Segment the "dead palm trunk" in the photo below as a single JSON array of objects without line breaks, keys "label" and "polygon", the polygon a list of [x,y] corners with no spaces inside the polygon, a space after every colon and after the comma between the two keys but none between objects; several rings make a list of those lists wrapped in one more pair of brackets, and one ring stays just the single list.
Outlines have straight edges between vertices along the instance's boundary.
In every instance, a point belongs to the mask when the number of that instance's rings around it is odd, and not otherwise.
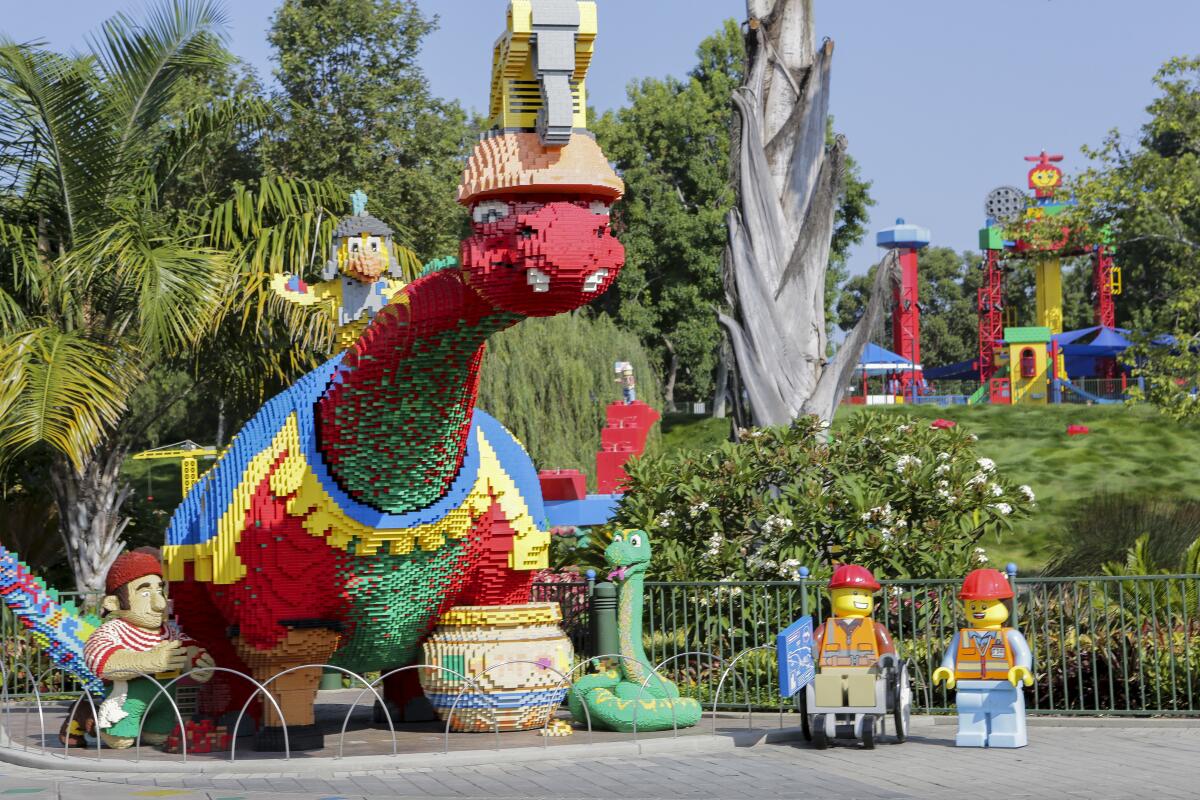
[{"label": "dead palm trunk", "polygon": [[847,338],[835,363],[828,362],[825,309],[825,282],[836,212],[842,188],[846,140],[840,135],[827,147],[826,134],[833,43],[827,40],[816,48],[810,0],[748,0],[747,59],[746,81],[733,97],[742,124],[733,144],[734,180],[739,200],[729,215],[726,258],[731,315],[718,315],[733,344],[737,367],[749,398],[753,423],[759,426],[788,424],[800,414],[814,414],[829,422],[872,327],[877,323],[897,268],[893,257],[883,263],[862,319]]},{"label": "dead palm trunk", "polygon": [[105,442],[77,469],[66,457],[56,457],[51,468],[51,487],[59,514],[59,526],[68,559],[76,579],[76,591],[99,598],[104,592],[106,575],[109,567],[123,547],[122,535],[130,519],[121,513],[121,508],[132,489],[121,479],[120,469],[128,451],[123,447]]}]

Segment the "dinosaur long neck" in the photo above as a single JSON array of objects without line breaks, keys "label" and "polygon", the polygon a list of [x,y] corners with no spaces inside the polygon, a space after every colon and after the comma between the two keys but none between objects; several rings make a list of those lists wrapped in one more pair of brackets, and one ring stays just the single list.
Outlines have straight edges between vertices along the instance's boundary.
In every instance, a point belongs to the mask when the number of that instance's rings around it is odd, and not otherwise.
[{"label": "dinosaur long neck", "polygon": [[618,626],[621,661],[620,667],[628,680],[641,684],[655,667],[649,662],[643,647],[643,617],[644,579],[642,573],[635,573],[622,581],[619,588],[618,609]]},{"label": "dinosaur long neck", "polygon": [[456,476],[464,456],[478,387],[479,369],[489,335],[517,323],[522,317],[494,309],[463,283],[459,270],[444,270],[410,284],[375,319],[344,358],[345,372],[318,403],[318,445],[334,479],[357,501],[388,513],[401,513],[428,506],[442,496]]}]

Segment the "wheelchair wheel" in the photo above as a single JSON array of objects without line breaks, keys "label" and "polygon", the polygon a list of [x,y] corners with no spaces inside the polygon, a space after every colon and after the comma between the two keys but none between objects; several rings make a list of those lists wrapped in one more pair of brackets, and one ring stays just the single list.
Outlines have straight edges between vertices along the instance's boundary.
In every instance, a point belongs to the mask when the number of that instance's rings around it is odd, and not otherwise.
[{"label": "wheelchair wheel", "polygon": [[891,701],[891,710],[895,727],[895,743],[903,743],[907,738],[911,716],[912,698],[911,683],[908,670],[908,663],[905,662],[898,671],[892,673],[895,682],[893,687],[889,687],[889,697]]},{"label": "wheelchair wheel", "polygon": [[828,748],[829,744],[829,738],[826,731],[826,715],[822,714],[813,714],[810,721],[812,737],[812,741],[815,748],[822,750]]},{"label": "wheelchair wheel", "polygon": [[804,688],[798,693],[797,706],[801,721],[801,728],[804,739],[809,742],[813,741],[812,727],[807,709],[807,693]]},{"label": "wheelchair wheel", "polygon": [[860,737],[863,749],[871,750],[875,748],[875,736],[876,716],[872,714],[868,714],[863,717],[861,724],[861,732]]}]

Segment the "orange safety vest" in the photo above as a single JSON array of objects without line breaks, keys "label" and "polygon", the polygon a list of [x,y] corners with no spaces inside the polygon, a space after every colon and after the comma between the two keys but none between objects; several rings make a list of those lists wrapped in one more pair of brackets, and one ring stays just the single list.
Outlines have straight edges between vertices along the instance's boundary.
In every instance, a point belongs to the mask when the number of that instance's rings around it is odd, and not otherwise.
[{"label": "orange safety vest", "polygon": [[869,618],[842,618],[832,617],[826,620],[819,663],[823,667],[868,667],[875,664],[879,656],[875,633],[874,621]]},{"label": "orange safety vest", "polygon": [[1007,628],[996,630],[984,630],[969,628],[960,630],[955,665],[955,680],[1007,680],[1009,671],[1014,665],[1013,653],[1007,642]]}]

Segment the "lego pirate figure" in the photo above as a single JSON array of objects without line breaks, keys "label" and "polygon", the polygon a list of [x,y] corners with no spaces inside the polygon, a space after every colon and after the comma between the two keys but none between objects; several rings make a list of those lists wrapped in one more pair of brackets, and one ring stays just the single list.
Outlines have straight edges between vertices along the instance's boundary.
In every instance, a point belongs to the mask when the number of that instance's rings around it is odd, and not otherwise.
[{"label": "lego pirate figure", "polygon": [[340,222],[334,232],[330,257],[321,275],[322,282],[307,285],[298,275],[284,274],[276,276],[272,282],[272,289],[286,300],[302,305],[319,305],[328,313],[334,323],[337,349],[349,348],[374,316],[403,288],[402,274],[392,239],[393,232],[386,224],[366,212],[367,196],[360,189],[351,195],[353,214]]},{"label": "lego pirate figure", "polygon": [[956,689],[959,725],[956,740],[957,746],[1014,748],[1027,745],[1024,697],[1019,685],[1033,685],[1031,651],[1024,637],[1016,629],[1004,626],[1011,613],[1005,601],[1013,598],[1014,594],[1004,574],[995,569],[977,569],[965,578],[959,597],[968,626],[954,635],[939,667],[932,676],[935,685],[944,681],[948,688]]},{"label": "lego pirate figure", "polygon": [[109,619],[92,633],[83,649],[87,666],[106,683],[106,697],[97,710],[96,726],[104,743],[113,748],[126,748],[134,744],[140,729],[143,742],[161,746],[178,723],[173,706],[163,694],[173,694],[174,685],[163,692],[161,686],[184,671],[199,668],[188,677],[198,682],[206,682],[214,673],[203,668],[215,666],[211,656],[183,633],[174,622],[167,620],[167,592],[158,551],[151,548],[141,548],[120,555],[112,564],[106,578],[106,593],[101,605],[103,614]]},{"label": "lego pirate figure", "polygon": [[615,362],[614,366],[614,370],[617,375],[615,381],[621,386],[623,399],[625,405],[630,405],[636,401],[636,383],[633,368],[631,362]]},{"label": "lego pirate figure", "polygon": [[874,604],[873,594],[881,587],[869,570],[857,565],[841,565],[833,572],[828,587],[830,592],[832,615],[819,626],[815,633],[818,672],[814,681],[815,698],[819,706],[871,707],[876,704],[877,663],[885,656],[895,657],[895,649],[890,635],[885,627],[872,619]]}]

